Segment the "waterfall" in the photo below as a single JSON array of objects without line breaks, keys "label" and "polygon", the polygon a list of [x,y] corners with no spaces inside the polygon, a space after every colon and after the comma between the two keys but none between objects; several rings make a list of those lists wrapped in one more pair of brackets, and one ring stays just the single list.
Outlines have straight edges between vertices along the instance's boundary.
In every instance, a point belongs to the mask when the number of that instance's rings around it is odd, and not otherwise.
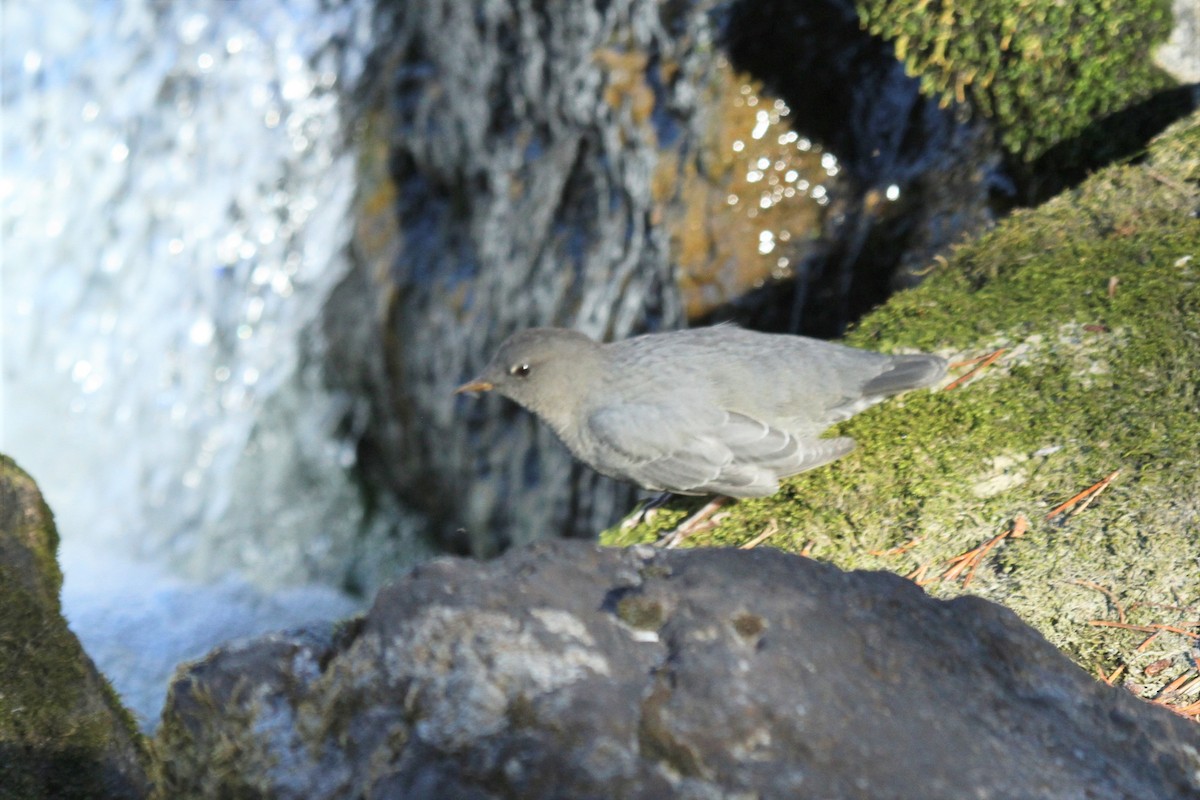
[{"label": "waterfall", "polygon": [[61,532],[65,610],[73,628],[131,706],[147,720],[157,713],[172,664],[227,638],[350,612],[355,602],[337,591],[346,548],[364,526],[363,502],[351,476],[356,451],[337,431],[355,411],[352,401],[322,384],[320,312],[347,270],[355,169],[346,99],[363,71],[371,43],[372,4],[293,0],[160,0],[6,0],[3,12],[3,172],[0,181],[2,228],[0,447],[39,480]]}]

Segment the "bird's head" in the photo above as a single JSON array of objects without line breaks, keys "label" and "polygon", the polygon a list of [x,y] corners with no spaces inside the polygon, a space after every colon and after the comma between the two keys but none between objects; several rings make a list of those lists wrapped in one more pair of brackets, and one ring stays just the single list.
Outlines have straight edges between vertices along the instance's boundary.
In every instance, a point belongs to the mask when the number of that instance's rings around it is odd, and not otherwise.
[{"label": "bird's head", "polygon": [[477,378],[457,388],[454,393],[493,391],[507,397],[540,416],[558,430],[568,423],[571,413],[588,394],[602,358],[601,345],[583,334],[565,329],[537,328],[519,332],[508,338]]}]

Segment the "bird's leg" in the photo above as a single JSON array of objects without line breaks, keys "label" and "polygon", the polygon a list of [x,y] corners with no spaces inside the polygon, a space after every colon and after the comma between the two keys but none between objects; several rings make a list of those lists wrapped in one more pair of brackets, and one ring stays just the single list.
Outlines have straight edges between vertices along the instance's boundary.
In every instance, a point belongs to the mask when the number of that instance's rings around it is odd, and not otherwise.
[{"label": "bird's leg", "polygon": [[658,542],[658,546],[667,549],[675,548],[688,536],[706,527],[714,513],[724,505],[729,502],[731,498],[723,496],[717,496],[685,520]]},{"label": "bird's leg", "polygon": [[658,508],[663,507],[672,496],[671,492],[662,492],[645,500],[639,509],[627,519],[621,523],[620,530],[629,530],[643,523],[651,522]]}]

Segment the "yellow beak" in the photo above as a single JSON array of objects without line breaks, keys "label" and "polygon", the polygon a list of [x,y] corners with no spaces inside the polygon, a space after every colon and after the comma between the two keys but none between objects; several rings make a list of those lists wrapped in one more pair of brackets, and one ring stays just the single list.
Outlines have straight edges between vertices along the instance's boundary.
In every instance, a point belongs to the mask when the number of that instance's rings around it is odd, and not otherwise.
[{"label": "yellow beak", "polygon": [[487,381],[479,380],[474,380],[460,386],[454,390],[454,394],[459,394],[471,392],[484,392],[492,390],[494,388],[493,384]]}]

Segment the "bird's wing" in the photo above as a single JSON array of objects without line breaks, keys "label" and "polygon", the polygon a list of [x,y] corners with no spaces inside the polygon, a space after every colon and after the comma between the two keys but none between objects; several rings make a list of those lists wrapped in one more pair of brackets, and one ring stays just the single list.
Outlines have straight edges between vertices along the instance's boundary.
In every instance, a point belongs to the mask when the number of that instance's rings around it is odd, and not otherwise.
[{"label": "bird's wing", "polygon": [[595,410],[587,420],[588,433],[594,444],[596,465],[605,473],[633,480],[646,488],[685,494],[715,493],[738,497],[765,496],[778,491],[778,479],[825,464],[851,451],[853,439],[802,439],[742,414],[714,409],[701,413],[692,408],[686,418],[659,404],[626,404]]}]

